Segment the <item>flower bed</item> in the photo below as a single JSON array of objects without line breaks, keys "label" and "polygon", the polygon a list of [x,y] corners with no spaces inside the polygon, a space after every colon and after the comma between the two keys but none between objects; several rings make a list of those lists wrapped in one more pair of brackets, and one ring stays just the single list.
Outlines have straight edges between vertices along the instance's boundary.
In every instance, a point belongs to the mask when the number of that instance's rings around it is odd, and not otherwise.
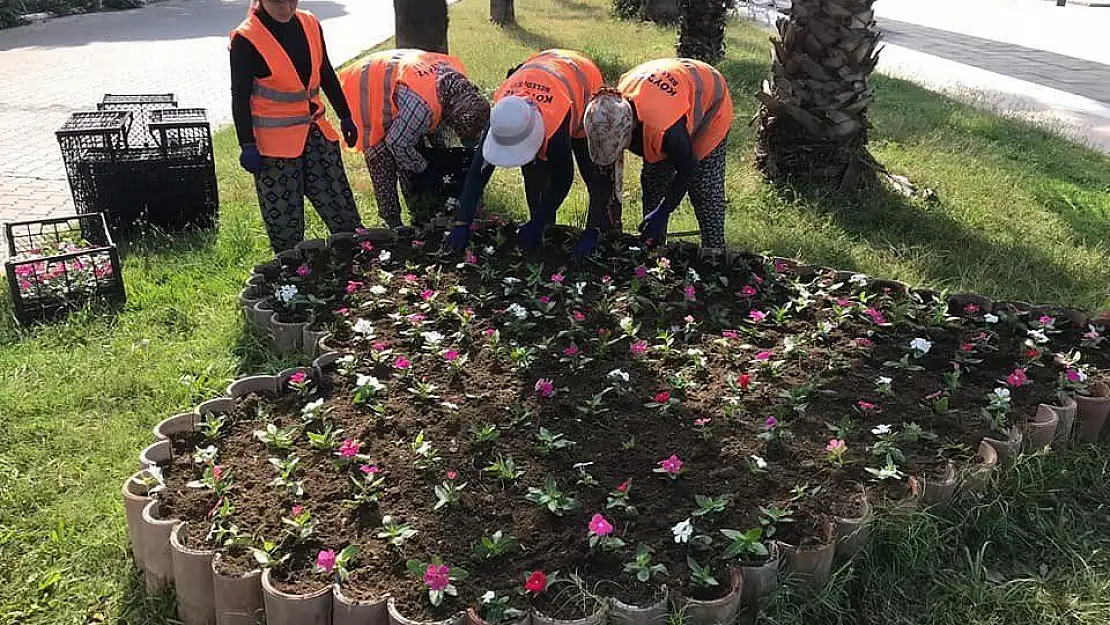
[{"label": "flower bed", "polygon": [[[872,506],[912,507],[949,501],[959,488],[982,490],[997,459],[1072,438],[1099,440],[1110,405],[1104,333],[1078,312],[910,290],[904,285],[747,255],[700,258],[695,247],[641,250],[631,238],[609,242],[603,265],[570,266],[566,253],[574,236],[557,229],[541,251],[526,256],[511,250],[509,229],[496,225],[477,231],[466,257],[443,259],[418,240],[385,244],[367,235],[304,245],[251,279],[252,296],[297,288],[282,307],[304,294],[304,317],[327,315],[329,351],[308,368],[237,381],[224,397],[163,422],[142,460],[158,479],[128,481],[136,558],[153,586],[175,580],[182,614],[248,614],[272,623],[303,622],[325,613],[339,622],[460,621],[469,607],[473,622],[598,618],[647,623],[663,619],[671,602],[700,624],[726,621],[772,588],[778,565],[818,586],[828,578],[834,554],[849,556],[863,545]],[[185,557],[166,543],[172,529],[181,548],[221,557],[196,580],[185,575]]]}]

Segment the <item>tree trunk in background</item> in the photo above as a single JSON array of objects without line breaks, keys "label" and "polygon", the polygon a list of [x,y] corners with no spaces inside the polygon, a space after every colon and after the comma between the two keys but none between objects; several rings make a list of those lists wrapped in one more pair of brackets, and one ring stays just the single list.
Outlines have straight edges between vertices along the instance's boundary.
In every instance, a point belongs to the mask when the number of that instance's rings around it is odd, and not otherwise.
[{"label": "tree trunk in background", "polygon": [[411,48],[434,52],[448,53],[447,28],[448,21],[446,0],[393,0],[396,30],[396,48]]},{"label": "tree trunk in background", "polygon": [[772,40],[772,79],[764,82],[763,91],[757,95],[762,102],[755,160],[767,178],[776,181],[796,181],[824,186],[859,188],[866,180],[867,174],[882,170],[867,151],[868,110],[874,96],[868,79],[877,62],[877,46],[880,36],[875,28],[873,0],[794,0],[789,17],[778,21],[778,36]]},{"label": "tree trunk in background", "polygon": [[498,25],[503,26],[515,23],[515,13],[514,0],[490,0],[490,17],[491,21]]},{"label": "tree trunk in background", "polygon": [[680,23],[679,41],[677,51],[679,57],[697,59],[715,65],[724,57],[724,33],[729,11],[735,7],[735,0],[682,0],[679,19]]}]

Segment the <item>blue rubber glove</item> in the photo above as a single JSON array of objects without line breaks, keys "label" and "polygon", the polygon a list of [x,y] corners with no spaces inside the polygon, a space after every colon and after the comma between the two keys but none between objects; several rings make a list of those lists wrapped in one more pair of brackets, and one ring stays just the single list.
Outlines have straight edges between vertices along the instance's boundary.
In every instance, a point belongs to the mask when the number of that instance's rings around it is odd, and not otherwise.
[{"label": "blue rubber glove", "polygon": [[543,221],[534,218],[520,227],[517,234],[518,238],[518,244],[525,249],[532,249],[536,247],[543,232],[545,226]]},{"label": "blue rubber glove", "polygon": [[599,228],[587,228],[573,251],[574,258],[582,258],[588,256],[594,252],[598,245],[600,234]]},{"label": "blue rubber glove", "polygon": [[257,174],[262,168],[261,156],[255,144],[246,144],[241,147],[240,164],[243,169],[252,174]]},{"label": "blue rubber glove", "polygon": [[345,118],[340,121],[341,129],[347,147],[352,148],[356,145],[358,137],[358,131],[357,127],[351,118]]},{"label": "blue rubber glove", "polygon": [[450,232],[446,240],[446,246],[451,249],[462,250],[466,248],[469,242],[470,226],[454,226]]},{"label": "blue rubber glove", "polygon": [[663,243],[666,239],[670,213],[665,211],[660,207],[654,210],[645,217],[639,226],[639,230],[641,234],[641,238],[646,241],[653,241],[656,243]]}]

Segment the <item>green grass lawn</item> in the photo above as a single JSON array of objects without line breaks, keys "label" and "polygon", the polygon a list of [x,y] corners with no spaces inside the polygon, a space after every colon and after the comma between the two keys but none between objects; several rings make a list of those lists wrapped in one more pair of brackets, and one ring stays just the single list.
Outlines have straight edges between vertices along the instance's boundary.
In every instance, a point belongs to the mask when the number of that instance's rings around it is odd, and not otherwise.
[{"label": "green grass lawn", "polygon": [[[171,623],[158,598],[146,598],[128,560],[119,488],[157,421],[220,392],[233,376],[281,368],[237,317],[235,297],[251,266],[269,255],[249,177],[239,170],[234,135],[226,129],[215,136],[222,203],[220,232],[172,239],[151,236],[124,249],[129,302],[118,315],[76,314],[63,324],[26,331],[0,321],[0,622],[41,625],[65,623]],[[767,70],[766,32],[736,24],[728,32],[729,55],[724,63],[739,116],[732,132],[729,168],[730,244],[944,288],[980,291],[991,296],[1104,308],[1110,304],[1110,159],[1028,126],[981,113],[905,82],[878,78],[872,150],[889,168],[939,192],[940,202],[926,205],[891,195],[817,199],[778,192],[764,185],[751,167],[753,94]],[[1029,462],[1004,482],[1000,499],[963,504],[940,518],[924,516],[884,532],[865,565],[812,601],[783,596],[768,616],[776,623],[954,623],[966,624],[1110,623],[1108,452],[1090,448]],[[488,91],[529,52],[551,46],[584,49],[600,62],[610,79],[641,60],[671,54],[675,33],[652,25],[610,21],[604,0],[516,0],[520,27],[501,32],[486,21],[486,2],[465,0],[452,10],[451,44]],[[497,173],[486,199],[492,206],[521,215],[520,175],[512,170]],[[348,169],[367,223],[377,222],[365,166],[352,154]],[[639,213],[637,163],[629,163],[625,224],[631,226]],[[560,218],[573,223],[581,219],[585,198],[577,185]],[[687,206],[672,227],[684,230],[696,226]]]}]

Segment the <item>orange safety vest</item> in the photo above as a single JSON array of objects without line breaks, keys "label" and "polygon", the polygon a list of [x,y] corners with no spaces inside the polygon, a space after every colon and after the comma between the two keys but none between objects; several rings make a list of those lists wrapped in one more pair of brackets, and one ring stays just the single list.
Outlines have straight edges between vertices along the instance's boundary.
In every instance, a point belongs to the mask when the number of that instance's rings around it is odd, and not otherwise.
[{"label": "orange safety vest", "polygon": [[[337,142],[338,136],[329,122],[324,118],[325,109],[319,97],[320,83],[320,67],[323,57],[323,44],[319,22],[310,12],[300,10],[296,12],[308,42],[312,67],[309,83],[306,88],[289,56],[253,11],[230,35],[232,39],[238,35],[245,37],[256,49],[267,63],[271,73],[267,78],[255,79],[250,102],[255,139],[259,151],[263,156],[286,158],[302,156],[311,124],[316,124],[328,140]],[[310,114],[313,103],[316,111]]]},{"label": "orange safety vest", "polygon": [[694,155],[701,161],[728,135],[733,117],[733,107],[725,77],[712,66],[697,60],[669,58],[646,62],[634,68],[622,76],[618,88],[634,106],[638,117],[643,125],[644,160],[649,163],[658,163],[666,159],[662,146],[665,132],[685,116],[687,129],[693,142]]},{"label": "orange safety vest", "polygon": [[600,70],[593,61],[579,53],[567,50],[552,49],[541,52],[531,57],[500,86],[493,98],[494,103],[508,95],[524,97],[532,101],[540,112],[545,125],[545,137],[538,155],[539,159],[546,159],[548,143],[569,113],[571,136],[577,138],[586,137],[583,123],[586,106],[592,96],[604,84]]},{"label": "orange safety vest", "polygon": [[367,58],[363,64],[350,66],[340,72],[339,78],[359,131],[358,150],[364,151],[381,143],[384,139],[389,126],[397,113],[397,107],[393,97],[398,85],[402,84],[416,93],[428,106],[432,114],[432,123],[429,133],[437,128],[442,118],[442,108],[437,89],[437,65],[446,64],[462,74],[467,74],[464,65],[458,58],[442,54],[410,49],[400,49],[376,53]]}]

